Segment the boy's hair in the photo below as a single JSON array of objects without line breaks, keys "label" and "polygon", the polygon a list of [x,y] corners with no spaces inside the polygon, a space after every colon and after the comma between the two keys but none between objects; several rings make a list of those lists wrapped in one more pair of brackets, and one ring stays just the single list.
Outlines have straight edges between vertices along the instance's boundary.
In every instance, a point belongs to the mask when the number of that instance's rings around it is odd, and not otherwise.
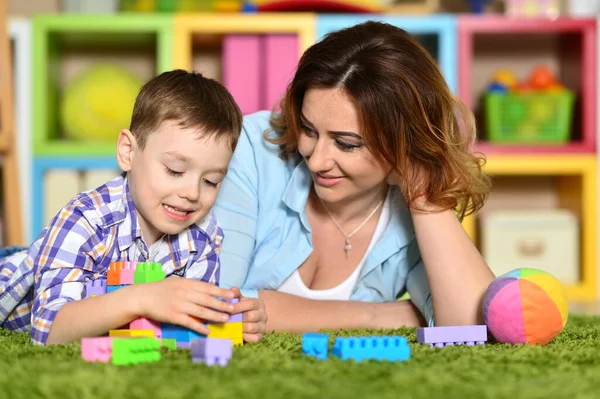
[{"label": "boy's hair", "polygon": [[229,140],[232,150],[234,150],[241,132],[242,122],[242,112],[232,96],[223,85],[216,81],[205,77],[198,73],[178,69],[162,73],[145,83],[137,97],[135,103],[130,126],[130,130],[136,139],[140,149],[144,149],[149,136],[157,130],[163,122],[169,120],[178,121],[181,127],[201,129],[204,135],[212,136],[216,138]]}]

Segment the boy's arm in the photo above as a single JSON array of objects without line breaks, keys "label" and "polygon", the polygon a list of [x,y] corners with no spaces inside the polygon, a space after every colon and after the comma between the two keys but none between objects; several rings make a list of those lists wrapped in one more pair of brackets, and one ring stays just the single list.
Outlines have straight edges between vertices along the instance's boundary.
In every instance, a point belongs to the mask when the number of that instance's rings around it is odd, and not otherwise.
[{"label": "boy's arm", "polygon": [[106,247],[104,230],[89,222],[83,214],[84,205],[76,200],[64,208],[52,221],[38,245],[38,250],[33,252],[33,266],[35,277],[35,289],[32,313],[32,341],[38,344],[68,342],[81,337],[97,335],[105,332],[111,328],[117,328],[125,323],[119,324],[130,316],[129,301],[121,297],[128,294],[129,290],[93,300],[78,301],[82,299],[86,279],[103,277],[99,264],[110,248]]}]

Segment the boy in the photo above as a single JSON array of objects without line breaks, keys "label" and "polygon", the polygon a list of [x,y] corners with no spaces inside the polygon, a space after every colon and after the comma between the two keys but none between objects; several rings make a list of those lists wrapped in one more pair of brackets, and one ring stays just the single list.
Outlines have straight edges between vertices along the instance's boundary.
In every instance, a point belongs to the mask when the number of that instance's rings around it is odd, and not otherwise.
[{"label": "boy", "polygon": [[[242,114],[235,101],[222,85],[197,73],[177,70],[161,74],[145,84],[136,99],[130,127],[121,131],[117,143],[117,161],[124,173],[94,190],[78,194],[54,218],[28,250],[17,252],[0,260],[0,320],[3,328],[31,333],[33,342],[38,344],[67,343],[84,337],[101,335],[138,317],[179,324],[205,334],[209,330],[195,318],[220,322],[226,321],[229,314],[241,309],[217,298],[232,298],[240,295],[236,289],[228,290],[218,287],[220,265],[218,257],[223,234],[211,211],[241,130]],[[116,261],[158,262],[162,264],[166,276],[180,276],[153,283],[127,286],[108,294],[83,300],[85,283],[89,280],[104,279],[110,263]]]}]

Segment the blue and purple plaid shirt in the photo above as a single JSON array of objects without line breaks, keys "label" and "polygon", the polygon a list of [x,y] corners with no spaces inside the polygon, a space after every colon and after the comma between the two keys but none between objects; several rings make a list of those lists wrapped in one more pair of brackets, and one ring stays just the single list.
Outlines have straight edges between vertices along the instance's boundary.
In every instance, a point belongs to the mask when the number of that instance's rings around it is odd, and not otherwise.
[{"label": "blue and purple plaid shirt", "polygon": [[136,211],[130,195],[126,177],[122,175],[93,190],[79,194],[62,209],[27,250],[18,252],[0,260],[0,327],[21,332],[31,332],[33,343],[45,344],[52,323],[58,311],[65,303],[83,299],[85,283],[91,279],[105,279],[110,262],[117,261],[145,261],[162,263],[166,276],[177,275],[214,284],[219,282],[219,254],[223,237],[223,233],[211,211],[201,222],[175,235],[164,236],[148,249],[142,238]]}]

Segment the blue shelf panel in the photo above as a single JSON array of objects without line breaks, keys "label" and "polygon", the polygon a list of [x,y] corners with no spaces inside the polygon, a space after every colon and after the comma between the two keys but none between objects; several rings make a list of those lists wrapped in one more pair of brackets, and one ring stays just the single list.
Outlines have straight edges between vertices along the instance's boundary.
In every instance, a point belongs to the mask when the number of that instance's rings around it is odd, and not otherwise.
[{"label": "blue shelf panel", "polygon": [[30,243],[40,234],[44,227],[44,196],[45,190],[44,176],[47,171],[52,170],[119,170],[118,164],[114,156],[106,157],[95,157],[91,156],[79,157],[58,157],[49,156],[47,157],[34,157],[32,164],[32,181],[31,222],[31,237],[27,238]]},{"label": "blue shelf panel", "polygon": [[457,22],[456,17],[448,15],[441,15],[422,17],[400,16],[390,16],[366,14],[343,15],[332,14],[317,16],[317,40],[321,40],[326,34],[371,20],[385,22],[406,30],[417,38],[432,54],[436,58],[452,92],[457,95],[457,59],[458,55],[457,30]]}]

